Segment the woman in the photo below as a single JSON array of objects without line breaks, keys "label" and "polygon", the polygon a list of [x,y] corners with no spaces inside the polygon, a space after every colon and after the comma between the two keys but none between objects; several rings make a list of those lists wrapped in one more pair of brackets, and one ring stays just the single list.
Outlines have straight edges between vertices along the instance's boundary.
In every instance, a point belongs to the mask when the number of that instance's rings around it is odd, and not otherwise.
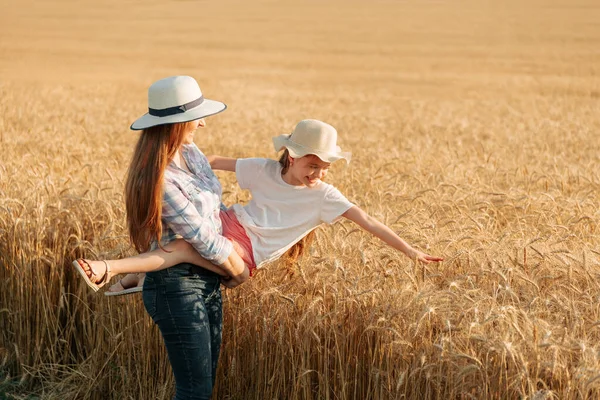
[{"label": "woman", "polygon": [[[138,252],[143,253],[163,246],[181,236],[205,259],[200,265],[180,264],[159,271],[147,272],[144,284],[143,300],[146,309],[161,331],[176,381],[175,399],[209,399],[212,393],[220,348],[222,325],[221,278],[226,277],[228,286],[233,287],[248,279],[249,271],[229,240],[223,237],[219,215],[222,189],[206,158],[192,141],[197,128],[205,126],[205,117],[219,113],[227,109],[225,104],[204,98],[196,80],[186,76],[177,76],[160,80],[151,85],[148,92],[149,112],[131,124],[131,130],[142,130],[128,172],[125,194],[128,228],[131,241]],[[91,287],[96,288],[108,281],[110,273],[107,263],[105,271],[97,271],[82,259],[74,264]]]}]

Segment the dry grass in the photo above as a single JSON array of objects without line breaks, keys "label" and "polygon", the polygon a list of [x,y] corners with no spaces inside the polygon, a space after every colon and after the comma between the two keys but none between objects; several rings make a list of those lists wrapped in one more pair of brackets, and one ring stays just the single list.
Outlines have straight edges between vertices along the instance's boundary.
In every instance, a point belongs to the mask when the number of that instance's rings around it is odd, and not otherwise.
[{"label": "dry grass", "polygon": [[[227,102],[229,111],[211,119],[196,143],[208,154],[273,157],[269,137],[290,130],[302,117],[320,118],[336,126],[355,159],[348,167],[335,165],[329,179],[351,199],[419,247],[446,257],[444,264],[418,267],[346,222],[321,229],[315,247],[292,276],[276,263],[241,288],[226,293],[224,343],[215,398],[238,399],[508,399],[591,399],[600,396],[599,140],[600,122],[600,8],[594,1],[424,2],[419,1],[195,2],[56,1],[46,4],[29,0],[16,5],[0,0],[0,345],[0,396],[55,398],[170,398],[174,385],[160,336],[144,311],[139,297],[116,300],[94,295],[68,266],[75,256],[114,257],[132,253],[126,238],[122,195],[123,177],[136,136],[126,128],[144,109],[146,88],[154,80],[171,74],[190,74],[198,79],[206,95]],[[221,174],[227,204],[248,199],[229,174]]]}]

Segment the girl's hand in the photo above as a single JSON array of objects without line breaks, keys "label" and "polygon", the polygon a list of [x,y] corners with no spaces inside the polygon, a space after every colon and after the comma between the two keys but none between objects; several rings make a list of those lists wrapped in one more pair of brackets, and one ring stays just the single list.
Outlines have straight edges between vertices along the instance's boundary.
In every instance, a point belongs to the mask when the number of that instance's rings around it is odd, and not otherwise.
[{"label": "girl's hand", "polygon": [[400,251],[415,261],[425,263],[438,262],[443,261],[443,258],[429,255],[413,248],[388,227],[369,215],[357,206],[353,206],[342,215],[342,216],[356,223],[362,228],[375,236],[379,238],[392,247]]},{"label": "girl's hand", "polygon": [[407,255],[412,259],[418,262],[429,263],[434,262],[438,262],[443,261],[443,258],[429,255],[420,251],[413,249],[412,249],[411,253]]}]

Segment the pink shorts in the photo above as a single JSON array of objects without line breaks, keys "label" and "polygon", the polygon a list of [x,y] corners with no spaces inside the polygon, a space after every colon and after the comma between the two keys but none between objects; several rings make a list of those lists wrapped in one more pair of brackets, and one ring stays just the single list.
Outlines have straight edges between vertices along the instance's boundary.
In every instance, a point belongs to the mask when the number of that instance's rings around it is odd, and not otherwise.
[{"label": "pink shorts", "polygon": [[253,255],[253,251],[251,242],[243,226],[239,222],[232,208],[225,211],[220,211],[220,217],[222,224],[223,236],[232,242],[234,250],[238,253],[244,262],[248,267],[250,271],[250,275],[252,276],[257,268],[255,262]]}]

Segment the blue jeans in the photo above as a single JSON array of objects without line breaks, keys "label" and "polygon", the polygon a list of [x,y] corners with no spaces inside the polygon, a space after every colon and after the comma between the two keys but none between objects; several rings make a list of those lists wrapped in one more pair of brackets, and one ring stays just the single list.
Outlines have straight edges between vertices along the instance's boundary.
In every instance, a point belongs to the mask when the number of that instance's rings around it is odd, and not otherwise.
[{"label": "blue jeans", "polygon": [[214,384],[221,342],[222,326],[222,303],[219,275],[191,264],[179,264],[164,270],[146,274],[143,290],[143,300],[146,310],[158,326],[163,337],[176,382],[175,400],[194,399],[210,399]]}]

